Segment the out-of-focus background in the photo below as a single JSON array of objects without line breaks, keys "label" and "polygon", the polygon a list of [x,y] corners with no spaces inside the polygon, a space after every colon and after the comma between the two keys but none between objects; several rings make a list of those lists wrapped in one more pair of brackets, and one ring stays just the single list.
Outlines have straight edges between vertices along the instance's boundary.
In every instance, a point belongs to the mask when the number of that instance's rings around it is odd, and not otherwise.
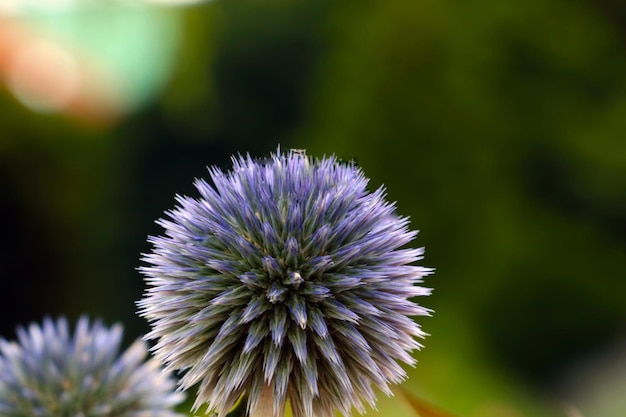
[{"label": "out-of-focus background", "polygon": [[[137,271],[140,253],[148,251],[147,235],[161,233],[154,221],[173,205],[175,193],[194,195],[193,178],[206,176],[206,165],[229,168],[231,153],[264,156],[278,148],[306,148],[310,155],[335,154],[344,159],[356,158],[375,188],[384,183],[400,214],[411,216],[412,227],[422,231],[415,244],[427,247],[425,265],[438,268],[426,283],[436,290],[431,298],[419,300],[437,314],[421,321],[430,335],[403,389],[459,417],[620,417],[626,411],[626,115],[626,5],[616,0],[437,1],[225,0],[176,6],[176,1],[1,1],[0,5],[0,239],[0,335],[12,339],[16,325],[64,314],[74,321],[82,313],[125,324],[128,342],[147,331],[147,324],[134,313],[145,284]],[[381,400],[377,416],[391,417],[416,415],[400,396]]]}]

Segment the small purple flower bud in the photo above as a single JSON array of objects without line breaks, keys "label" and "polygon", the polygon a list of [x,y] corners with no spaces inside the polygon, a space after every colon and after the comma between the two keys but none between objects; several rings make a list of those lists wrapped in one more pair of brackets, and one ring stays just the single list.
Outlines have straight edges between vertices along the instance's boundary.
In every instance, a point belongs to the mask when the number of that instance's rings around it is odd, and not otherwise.
[{"label": "small purple flower bud", "polygon": [[174,407],[183,401],[184,395],[175,391],[176,384],[168,373],[164,373],[156,359],[145,360],[149,353],[145,342],[138,340],[120,355],[120,345],[122,337],[122,328],[119,324],[107,329],[99,320],[90,324],[85,316],[78,321],[75,332],[71,335],[67,321],[61,318],[56,321],[45,319],[42,326],[35,324],[17,330],[18,340],[12,343],[0,337],[0,415],[7,417],[40,416],[108,416],[131,417],[137,416],[166,417],[183,417],[174,411]]}]

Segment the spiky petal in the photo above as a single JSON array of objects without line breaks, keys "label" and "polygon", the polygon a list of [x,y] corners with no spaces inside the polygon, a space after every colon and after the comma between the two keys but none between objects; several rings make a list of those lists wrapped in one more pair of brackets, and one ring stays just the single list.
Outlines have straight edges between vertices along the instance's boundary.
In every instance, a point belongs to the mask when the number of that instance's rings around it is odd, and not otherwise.
[{"label": "spiky petal", "polygon": [[415,339],[425,335],[409,316],[426,316],[430,312],[409,299],[430,294],[430,290],[417,285],[432,270],[412,264],[422,258],[423,250],[404,248],[418,233],[408,229],[408,219],[396,215],[394,204],[386,202],[383,187],[371,192],[367,188],[368,180],[355,164],[339,162],[334,156],[314,160],[298,150],[284,154],[280,152],[263,161],[245,157],[234,158],[232,172],[210,168],[211,185],[201,179],[195,182],[200,198],[177,196],[178,206],[157,222],[166,230],[163,236],[149,238],[154,250],[142,258],[148,265],[140,268],[149,287],[139,304],[141,315],[149,320],[153,328],[146,338],[157,340],[154,353],[169,369],[186,371],[180,382],[183,390],[200,383],[195,409],[207,402],[209,410],[223,417],[241,396],[248,395],[248,408],[254,410],[267,385],[273,394],[274,416],[278,416],[288,397],[296,417],[330,417],[338,410],[345,415],[375,403],[374,386],[389,394],[389,383],[398,383],[407,375],[397,362],[415,363],[409,352],[421,346]]},{"label": "spiky petal", "polygon": [[78,321],[75,333],[71,335],[67,321],[63,317],[57,320],[45,319],[42,326],[35,324],[17,330],[18,340],[13,343],[0,337],[0,415],[7,417],[40,416],[102,416],[131,417],[141,416],[152,417],[183,417],[172,409],[184,399],[183,394],[174,392],[175,382],[168,374],[163,373],[159,363],[154,358],[144,362],[148,352],[145,342],[138,340],[120,355],[122,328],[119,324],[107,329],[99,320],[91,324],[85,316]]}]

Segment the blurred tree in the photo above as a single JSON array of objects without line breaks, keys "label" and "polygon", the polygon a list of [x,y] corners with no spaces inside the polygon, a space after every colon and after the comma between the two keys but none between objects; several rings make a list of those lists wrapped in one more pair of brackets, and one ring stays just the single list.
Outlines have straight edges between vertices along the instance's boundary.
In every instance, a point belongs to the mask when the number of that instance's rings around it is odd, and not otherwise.
[{"label": "blurred tree", "polygon": [[[626,212],[626,144],[623,140],[625,77],[624,46],[615,27],[595,4],[554,1],[533,1],[517,4],[483,1],[469,4],[455,1],[409,3],[392,1],[354,5],[349,2],[328,18],[336,41],[316,78],[309,121],[302,129],[302,145],[314,153],[330,152],[357,157],[368,173],[388,186],[390,195],[424,232],[427,260],[438,267],[433,305],[437,313],[429,328],[435,336],[429,344],[469,359],[479,351],[482,360],[505,365],[499,373],[515,372],[545,394],[557,388],[566,371],[625,333],[626,313],[621,295],[625,289],[619,273],[626,266],[624,229]],[[432,374],[420,378],[425,390],[443,401],[449,391],[477,381],[447,374],[438,388],[427,386]],[[467,413],[478,405],[458,399],[457,411]],[[438,354],[428,349],[422,357],[424,363]]]}]

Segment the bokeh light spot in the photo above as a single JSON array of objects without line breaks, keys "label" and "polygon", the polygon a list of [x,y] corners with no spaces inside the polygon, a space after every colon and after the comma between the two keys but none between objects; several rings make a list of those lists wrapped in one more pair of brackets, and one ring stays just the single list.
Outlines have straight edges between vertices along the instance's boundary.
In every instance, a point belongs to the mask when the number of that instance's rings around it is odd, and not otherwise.
[{"label": "bokeh light spot", "polygon": [[24,45],[23,49],[17,53],[10,65],[8,75],[9,87],[19,101],[33,110],[44,113],[61,111],[68,108],[80,90],[80,78],[78,64],[72,54],[61,46],[47,40],[41,40]]}]

